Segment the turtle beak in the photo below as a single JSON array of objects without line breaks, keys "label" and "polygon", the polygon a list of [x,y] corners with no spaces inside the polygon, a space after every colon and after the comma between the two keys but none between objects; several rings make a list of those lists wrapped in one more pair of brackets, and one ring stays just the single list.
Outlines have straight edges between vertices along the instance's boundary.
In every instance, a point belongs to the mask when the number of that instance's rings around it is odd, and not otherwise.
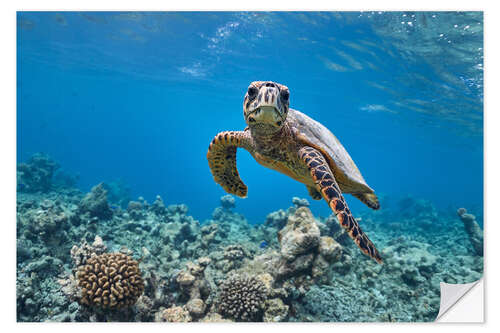
[{"label": "turtle beak", "polygon": [[283,119],[280,112],[276,108],[272,106],[262,106],[253,111],[249,116],[248,120],[250,124],[265,124],[274,126],[279,127],[283,124]]}]

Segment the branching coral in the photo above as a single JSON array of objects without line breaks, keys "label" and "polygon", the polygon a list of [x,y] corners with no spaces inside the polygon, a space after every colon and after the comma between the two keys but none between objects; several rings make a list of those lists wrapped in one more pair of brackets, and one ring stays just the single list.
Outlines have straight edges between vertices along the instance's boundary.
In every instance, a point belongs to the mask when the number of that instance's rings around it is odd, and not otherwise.
[{"label": "branching coral", "polygon": [[144,291],[144,284],[139,267],[138,262],[126,255],[119,253],[106,253],[98,256],[94,256],[87,260],[86,264],[79,267],[77,273],[78,284],[81,288],[81,296],[80,303],[105,309],[123,308],[133,305]]},{"label": "branching coral", "polygon": [[235,275],[226,280],[220,287],[219,302],[218,311],[224,316],[242,321],[254,321],[261,320],[264,303],[267,298],[267,289],[261,280],[260,280],[254,276],[240,275]]}]

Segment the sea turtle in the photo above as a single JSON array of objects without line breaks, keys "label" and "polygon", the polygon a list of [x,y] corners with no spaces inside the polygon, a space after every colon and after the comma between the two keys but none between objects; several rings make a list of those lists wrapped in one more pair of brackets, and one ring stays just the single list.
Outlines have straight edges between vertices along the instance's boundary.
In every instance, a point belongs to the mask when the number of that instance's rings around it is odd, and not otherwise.
[{"label": "sea turtle", "polygon": [[352,194],[372,209],[379,209],[379,202],[373,190],[369,187],[355,164],[345,149],[335,136],[324,126],[301,112],[289,108],[289,99],[290,95],[288,87],[271,81],[255,81],[250,84],[243,101],[243,113],[247,126],[244,131],[228,131],[217,134],[210,144],[207,157],[214,180],[223,187],[226,192],[242,197],[246,197],[247,187],[240,178],[236,165],[236,148],[244,148],[262,165],[280,172],[306,185],[310,195],[314,199],[319,200],[323,197],[336,215],[339,222],[363,252],[381,264],[382,258],[372,242],[368,238],[352,215],[341,192]]}]

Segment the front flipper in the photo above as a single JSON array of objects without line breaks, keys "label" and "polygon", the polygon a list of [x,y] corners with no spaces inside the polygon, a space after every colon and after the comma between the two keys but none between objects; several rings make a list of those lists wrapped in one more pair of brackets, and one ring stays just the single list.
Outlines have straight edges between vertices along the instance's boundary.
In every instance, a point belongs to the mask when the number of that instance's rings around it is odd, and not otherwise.
[{"label": "front flipper", "polygon": [[247,191],[247,187],[240,178],[239,175],[236,164],[236,152],[238,147],[246,148],[248,140],[246,132],[236,131],[230,131],[217,134],[210,144],[207,156],[208,162],[215,182],[221,185],[226,192],[242,197],[246,197]]},{"label": "front flipper", "polygon": [[379,263],[382,263],[382,258],[373,244],[361,229],[358,223],[353,217],[349,209],[331,170],[322,154],[314,148],[306,146],[300,149],[299,154],[300,157],[308,167],[317,189],[322,195],[336,215],[341,225],[358,246],[362,252],[374,259]]}]

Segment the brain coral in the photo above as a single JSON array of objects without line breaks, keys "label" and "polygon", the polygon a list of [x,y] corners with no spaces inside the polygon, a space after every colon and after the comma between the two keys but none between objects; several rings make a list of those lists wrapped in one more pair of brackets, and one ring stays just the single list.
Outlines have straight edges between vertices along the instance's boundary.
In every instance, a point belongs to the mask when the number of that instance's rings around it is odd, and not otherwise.
[{"label": "brain coral", "polygon": [[232,318],[236,320],[247,321],[255,321],[261,319],[263,306],[267,298],[267,289],[263,283],[257,278],[253,276],[237,275],[229,278],[221,285],[219,297],[219,311],[223,316]]},{"label": "brain coral", "polygon": [[127,307],[133,305],[144,291],[144,284],[139,267],[138,262],[126,255],[119,253],[106,253],[89,258],[85,265],[79,266],[77,273],[78,284],[81,288],[81,303],[105,309],[111,309]]}]

